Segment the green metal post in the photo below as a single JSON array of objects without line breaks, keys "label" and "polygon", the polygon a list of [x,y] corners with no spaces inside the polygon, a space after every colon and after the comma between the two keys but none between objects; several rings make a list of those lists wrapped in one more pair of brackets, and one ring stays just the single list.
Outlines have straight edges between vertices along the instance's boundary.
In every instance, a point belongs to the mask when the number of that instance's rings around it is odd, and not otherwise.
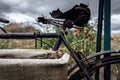
[{"label": "green metal post", "polygon": [[[102,39],[101,41],[102,37],[102,33],[103,19],[103,12],[104,4],[104,0],[99,0],[99,8],[98,12],[99,10],[98,15],[98,20],[97,33],[97,41],[96,48],[96,52],[100,52],[101,50],[101,43]],[[100,72],[98,68],[96,71],[95,78],[95,80],[99,80],[99,72]],[[96,60],[99,60],[100,58],[101,57],[96,57]]]},{"label": "green metal post", "polygon": [[[104,50],[110,50],[111,48],[111,0],[104,0],[105,5],[104,6]],[[110,80],[111,76],[110,78],[111,75],[110,72],[111,74],[110,69],[110,65],[108,65],[104,67],[104,80]],[[110,54],[106,55],[103,57],[111,56],[109,55]]]}]

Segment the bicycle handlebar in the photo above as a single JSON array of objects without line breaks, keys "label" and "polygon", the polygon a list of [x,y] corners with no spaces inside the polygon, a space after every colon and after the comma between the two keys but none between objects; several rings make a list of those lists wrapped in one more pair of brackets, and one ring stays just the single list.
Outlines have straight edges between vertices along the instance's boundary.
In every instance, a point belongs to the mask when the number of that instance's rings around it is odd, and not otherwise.
[{"label": "bicycle handlebar", "polygon": [[9,20],[5,19],[0,17],[0,22],[7,23],[9,23]]},{"label": "bicycle handlebar", "polygon": [[61,26],[61,27],[65,32],[66,28],[72,28],[73,26],[73,22],[71,20],[67,20],[67,19],[63,21],[56,20],[52,19],[46,19],[43,17],[38,17],[37,20],[38,24],[40,22],[44,24],[49,24]]}]

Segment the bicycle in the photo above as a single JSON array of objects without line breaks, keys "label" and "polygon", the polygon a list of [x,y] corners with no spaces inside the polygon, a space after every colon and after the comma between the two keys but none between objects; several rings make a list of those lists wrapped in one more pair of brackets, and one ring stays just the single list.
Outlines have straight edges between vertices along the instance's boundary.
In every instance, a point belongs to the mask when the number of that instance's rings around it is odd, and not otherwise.
[{"label": "bicycle", "polygon": [[[82,76],[87,76],[85,77],[89,80],[91,80],[89,76],[90,75],[92,75],[97,68],[100,68],[109,64],[113,64],[120,63],[120,55],[115,55],[113,56],[112,54],[120,53],[120,50],[111,50],[102,52],[96,53],[87,57],[83,56],[85,55],[80,52],[75,52],[74,49],[73,51],[69,45],[66,45],[66,41],[64,41],[64,45],[65,44],[67,48],[70,52],[75,60],[77,64],[72,67],[74,68],[72,68],[68,71],[68,75],[77,68],[78,65],[80,69],[81,68],[83,70],[79,70],[71,76],[70,76],[69,80],[80,80],[80,79],[84,77]],[[45,22],[55,25],[61,26],[61,24],[57,23],[56,20],[49,19],[45,19]],[[110,54],[111,56],[103,58],[105,57],[103,57],[98,60],[95,59],[97,58],[95,57],[99,57],[103,55],[107,55],[105,54]],[[45,24],[47,23],[42,22],[44,18],[42,16],[42,20],[38,20],[39,21]],[[88,62],[91,61],[92,58],[94,58],[95,60],[92,61],[94,62]],[[68,26],[64,26],[64,27],[69,28],[71,27]],[[62,28],[64,32],[62,33],[65,33],[65,29],[64,31],[63,27],[61,27]],[[66,22],[63,22],[63,26],[64,24]],[[82,55],[84,59],[81,58]],[[79,61],[76,60],[80,59],[79,60]],[[55,49],[56,50],[59,48]],[[88,64],[83,64],[86,63]],[[38,18],[40,19],[40,17]],[[58,45],[60,45],[59,43]]]},{"label": "bicycle", "polygon": [[[113,64],[120,63],[120,50],[113,50],[105,51],[93,54],[87,57],[80,58],[82,57],[80,56],[84,56],[81,52],[77,52],[73,50],[67,41],[65,37],[65,33],[64,35],[65,32],[61,32],[57,33],[10,33],[0,34],[0,39],[29,39],[44,38],[57,38],[57,40],[53,48],[54,51],[58,50],[61,44],[62,41],[66,47],[70,53],[70,54],[75,61],[76,62],[76,66],[75,64],[69,71],[68,69],[68,77],[69,75],[71,76],[67,79],[70,80],[80,80],[84,78],[84,77],[88,80],[92,80],[91,76],[94,74],[96,69],[103,67],[107,65]],[[41,18],[48,23],[56,25],[60,25],[60,26],[64,24],[62,24],[56,23],[56,20],[48,19],[47,19]],[[71,75],[70,75],[72,72],[73,71],[78,67],[79,68],[75,73]],[[105,58],[102,56],[106,54],[110,54],[112,56],[105,57]],[[101,57],[100,58],[99,60],[94,59],[97,57]],[[65,31],[64,29],[63,31]],[[63,30],[63,27],[62,28]]]}]

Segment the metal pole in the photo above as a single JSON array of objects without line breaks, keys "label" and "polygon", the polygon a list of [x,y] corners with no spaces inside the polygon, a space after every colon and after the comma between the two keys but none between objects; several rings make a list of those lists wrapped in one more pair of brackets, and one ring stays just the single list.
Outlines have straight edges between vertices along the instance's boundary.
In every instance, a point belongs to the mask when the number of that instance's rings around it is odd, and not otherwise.
[{"label": "metal pole", "polygon": [[[111,48],[111,0],[104,0],[105,5],[104,14],[104,50],[110,50]],[[108,65],[104,67],[104,80],[109,80],[111,79],[110,75],[111,76],[110,72],[111,74],[110,69],[110,65]],[[104,57],[110,56],[110,54],[106,54],[108,55],[104,55]]]},{"label": "metal pole", "polygon": [[35,49],[37,49],[37,37],[36,33],[34,33],[35,39]]},{"label": "metal pole", "polygon": [[[96,52],[100,52],[101,50],[101,43],[102,33],[103,19],[103,12],[104,4],[104,0],[99,0],[99,8],[98,12],[99,10],[98,15],[98,20],[97,33],[97,41],[96,48]],[[99,69],[97,69],[96,72],[95,76],[95,80],[99,80]],[[97,58],[96,56],[96,60],[99,60],[100,59],[99,55]]]},{"label": "metal pole", "polygon": [[35,33],[37,34],[33,33],[7,33],[5,34],[0,34],[0,39],[29,39],[42,38],[56,38],[62,33],[42,33],[44,34],[40,33]]}]

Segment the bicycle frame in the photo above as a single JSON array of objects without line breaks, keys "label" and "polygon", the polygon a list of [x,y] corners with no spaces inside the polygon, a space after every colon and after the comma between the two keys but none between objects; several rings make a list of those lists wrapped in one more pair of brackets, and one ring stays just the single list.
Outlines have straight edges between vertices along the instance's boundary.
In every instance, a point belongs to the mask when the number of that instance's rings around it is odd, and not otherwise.
[{"label": "bicycle frame", "polygon": [[[44,38],[57,38],[57,40],[53,49],[55,51],[59,49],[61,42],[63,42],[66,47],[70,52],[72,56],[81,70],[83,70],[86,74],[87,71],[85,67],[81,61],[78,57],[75,52],[70,46],[68,42],[66,40],[63,33],[61,32],[57,33],[12,33],[0,34],[0,39],[29,39]],[[88,74],[87,72],[86,77],[87,79],[90,80],[91,80],[89,75]]]}]

